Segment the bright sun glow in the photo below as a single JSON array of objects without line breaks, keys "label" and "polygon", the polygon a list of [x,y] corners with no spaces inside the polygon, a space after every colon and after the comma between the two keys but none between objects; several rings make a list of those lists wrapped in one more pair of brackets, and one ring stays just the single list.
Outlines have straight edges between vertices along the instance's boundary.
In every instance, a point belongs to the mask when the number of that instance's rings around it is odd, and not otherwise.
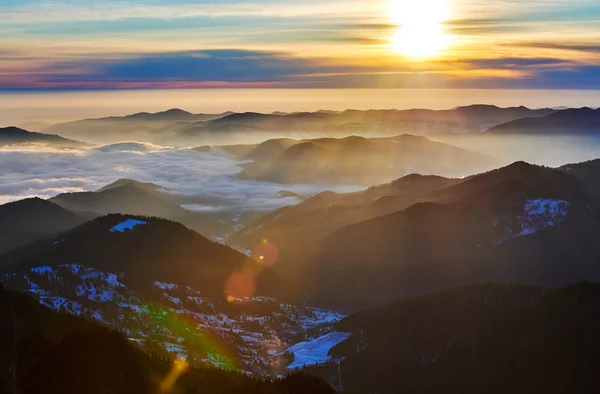
[{"label": "bright sun glow", "polygon": [[398,52],[407,56],[418,58],[426,58],[441,52],[449,46],[450,42],[449,37],[444,30],[443,22],[451,18],[451,13],[449,0],[394,0],[389,9],[390,15],[398,26],[397,30],[392,38],[392,44],[394,49]]}]

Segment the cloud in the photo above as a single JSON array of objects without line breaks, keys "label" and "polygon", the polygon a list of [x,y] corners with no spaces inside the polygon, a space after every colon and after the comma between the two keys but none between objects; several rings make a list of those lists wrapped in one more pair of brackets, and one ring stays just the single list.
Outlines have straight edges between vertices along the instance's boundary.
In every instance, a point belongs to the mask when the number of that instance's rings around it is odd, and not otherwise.
[{"label": "cloud", "polygon": [[596,54],[600,53],[600,45],[596,44],[574,43],[558,43],[536,42],[520,42],[522,43],[506,44],[505,46],[524,48],[547,49],[553,50],[570,51],[584,52],[592,54]]},{"label": "cloud", "polygon": [[302,58],[279,52],[222,49],[218,50],[172,52],[153,54],[142,54],[126,57],[110,56],[79,61],[59,62],[41,67],[39,72],[33,71],[27,72],[19,78],[9,72],[4,79],[0,74],[0,88],[35,88],[39,87],[94,88],[156,88],[169,87],[173,88],[202,87],[269,87],[269,85],[292,86],[301,86],[309,82],[302,76],[318,74],[344,74],[387,71],[383,65],[361,66],[345,65],[340,62],[336,63],[323,59]]},{"label": "cloud", "polygon": [[563,59],[555,58],[534,58],[522,57],[517,58],[510,57],[506,58],[486,59],[476,59],[465,62],[469,68],[480,69],[521,69],[533,67],[539,69],[542,67],[549,67],[568,64],[569,62]]},{"label": "cloud", "polygon": [[3,24],[41,23],[130,20],[135,19],[185,19],[203,17],[217,18],[234,16],[243,17],[271,17],[275,18],[314,17],[326,15],[363,14],[368,8],[360,1],[355,0],[337,1],[305,1],[293,3],[288,3],[280,1],[257,1],[253,2],[241,1],[188,2],[176,1],[163,2],[149,1],[128,1],[110,0],[99,2],[85,0],[65,1],[45,0],[30,2],[24,5],[10,5],[0,6],[3,17]]},{"label": "cloud", "polygon": [[[420,63],[412,63],[400,57],[392,57],[380,62],[357,62],[347,58],[338,59],[296,56],[286,52],[236,49],[207,50],[148,53],[129,55],[105,54],[79,60],[61,61],[37,65],[33,62],[30,69],[0,72],[0,89],[36,89],[40,88],[67,89],[111,89],[258,88],[286,87],[291,88],[338,88],[355,87],[415,88],[422,87],[502,88],[512,86],[512,82],[518,82],[520,88],[563,88],[565,79],[555,82],[543,76],[550,70],[562,71],[561,76],[571,73],[570,79],[579,87],[580,81],[579,69],[591,74],[595,65],[556,57],[530,56],[509,56],[494,58],[473,58],[432,60]],[[377,44],[382,40],[322,32],[312,34],[312,39],[350,41]],[[542,79],[546,85],[540,86]],[[536,79],[539,74],[544,78]],[[375,26],[382,29],[386,26]]]},{"label": "cloud", "polygon": [[[204,153],[185,148],[173,148],[134,143],[121,143],[96,148],[72,150],[42,150],[11,148],[0,148],[1,173],[3,181],[0,185],[0,203],[36,196],[46,198],[65,192],[94,191],[121,178],[127,178],[158,184],[172,191],[190,208],[204,210],[241,212],[249,210],[268,211],[299,202],[295,199],[282,198],[277,194],[282,190],[290,190],[300,195],[312,195],[324,190],[327,186],[299,185],[280,185],[272,183],[240,180],[235,177],[240,171],[239,162],[220,152]],[[359,190],[355,187],[343,187],[332,190],[347,191]]]},{"label": "cloud", "polygon": [[456,35],[475,35],[479,36],[484,35],[495,35],[499,33],[515,32],[523,30],[523,25],[515,18],[506,17],[502,18],[488,17],[490,18],[462,18],[446,21],[444,24],[448,33]]},{"label": "cloud", "polygon": [[[130,57],[113,57],[57,63],[45,66],[42,71],[24,75],[20,78],[0,78],[0,88],[20,87],[25,88],[47,87],[116,89],[121,88],[187,88],[210,87],[427,87],[445,86],[462,87],[497,86],[510,77],[523,83],[523,75],[532,77],[549,69],[562,69],[566,72],[577,73],[584,65],[566,61],[560,58],[536,57],[506,57],[487,59],[443,60],[414,65],[400,61],[396,62],[364,64],[359,65],[339,60],[316,58],[304,58],[280,52],[231,49],[173,52],[143,54]],[[552,81],[547,81],[547,88],[553,88]]]}]

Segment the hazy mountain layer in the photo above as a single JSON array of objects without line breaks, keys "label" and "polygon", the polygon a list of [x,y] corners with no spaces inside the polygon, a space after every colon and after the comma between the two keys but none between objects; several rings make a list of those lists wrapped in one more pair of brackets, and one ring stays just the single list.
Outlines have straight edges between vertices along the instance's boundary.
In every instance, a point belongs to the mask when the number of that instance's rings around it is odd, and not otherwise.
[{"label": "hazy mountain layer", "polygon": [[280,140],[268,141],[253,147],[222,147],[221,149],[237,154],[240,160],[253,160],[243,166],[243,172],[238,176],[242,179],[266,181],[285,184],[300,183],[319,183],[359,185],[372,185],[390,181],[399,177],[413,173],[430,174],[454,177],[464,176],[492,169],[504,164],[503,160],[432,141],[424,137],[408,135],[402,135],[398,137],[369,139],[355,136],[338,139],[330,138],[297,141],[291,140]]},{"label": "hazy mountain layer", "polygon": [[233,139],[244,141],[255,140],[259,134],[264,139],[274,136],[316,136],[333,135],[344,136],[356,134],[375,135],[396,135],[400,133],[423,133],[444,132],[457,133],[482,132],[493,126],[517,119],[530,116],[543,116],[555,111],[550,109],[532,110],[524,107],[512,108],[502,108],[484,105],[476,105],[439,111],[421,109],[405,110],[371,110],[367,111],[349,110],[341,112],[331,111],[320,111],[312,113],[278,113],[268,114],[252,113],[194,114],[177,109],[154,114],[142,113],[128,116],[81,120],[52,126],[44,131],[95,143],[108,143],[131,140],[155,143],[180,144],[227,144]]},{"label": "hazy mountain layer", "polygon": [[27,144],[36,144],[47,145],[55,147],[61,147],[65,148],[74,147],[82,147],[87,145],[77,141],[71,140],[52,134],[44,134],[36,132],[32,132],[16,127],[8,127],[6,128],[0,128],[0,146],[4,145]]}]

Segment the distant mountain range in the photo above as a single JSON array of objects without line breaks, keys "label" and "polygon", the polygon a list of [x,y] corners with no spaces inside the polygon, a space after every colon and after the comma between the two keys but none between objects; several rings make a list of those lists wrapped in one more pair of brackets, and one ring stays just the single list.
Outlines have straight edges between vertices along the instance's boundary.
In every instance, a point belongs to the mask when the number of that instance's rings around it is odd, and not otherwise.
[{"label": "distant mountain range", "polygon": [[67,138],[99,144],[120,142],[125,140],[165,144],[189,144],[207,143],[215,145],[224,145],[233,138],[252,137],[265,140],[272,134],[304,137],[361,135],[368,136],[395,135],[403,133],[414,134],[462,134],[487,132],[492,135],[505,134],[514,134],[535,136],[554,135],[596,135],[600,129],[600,110],[591,108],[537,109],[533,110],[525,107],[503,108],[487,105],[474,105],[448,110],[436,110],[414,109],[410,110],[324,111],[300,113],[275,113],[269,114],[251,113],[193,114],[177,108],[157,113],[141,113],[120,117],[89,119],[53,125],[29,123],[30,129]]},{"label": "distant mountain range", "polygon": [[263,139],[270,135],[334,135],[343,136],[355,134],[374,135],[396,135],[402,133],[420,134],[442,132],[456,133],[483,132],[493,126],[525,117],[545,116],[555,111],[551,109],[532,110],[524,107],[506,108],[484,105],[474,105],[450,110],[437,111],[416,109],[412,110],[371,110],[367,111],[349,110],[341,112],[329,111],[321,111],[309,113],[274,113],[270,114],[250,113],[194,114],[178,109],[171,110],[154,114],[142,113],[121,117],[90,119],[54,125],[43,131],[89,142],[104,144],[118,142],[125,140],[159,143],[192,145],[202,143],[225,145],[234,136],[249,138],[251,134],[262,135]]},{"label": "distant mountain range", "polygon": [[166,142],[184,126],[196,122],[202,122],[228,115],[229,113],[211,115],[211,114],[194,114],[178,109],[172,109],[167,111],[156,113],[141,113],[120,117],[112,117],[93,119],[88,119],[54,125],[43,131],[50,133],[55,133],[68,138],[80,139],[91,143],[102,144],[126,141],[155,142]]},{"label": "distant mountain range", "polygon": [[33,143],[49,145],[59,147],[82,147],[87,145],[87,144],[71,140],[55,135],[32,132],[16,127],[9,127],[5,128],[0,128],[0,145],[29,144]]},{"label": "distant mountain range", "polygon": [[539,136],[550,135],[562,135],[566,136],[581,135],[591,135],[596,136],[600,135],[600,110],[596,110],[589,108],[582,108],[578,109],[567,109],[541,117],[528,117],[511,121],[491,128],[488,132],[494,134],[513,134]]},{"label": "distant mountain range", "polygon": [[298,141],[289,139],[269,140],[258,145],[242,146],[224,146],[218,148],[235,155],[238,160],[252,160],[244,166],[239,178],[287,184],[292,183],[328,183],[332,184],[369,185],[386,182],[411,173],[432,174],[447,176],[463,176],[492,169],[507,163],[503,160],[432,141],[423,136],[402,135],[388,138],[367,138],[355,136],[337,139],[331,138]]}]

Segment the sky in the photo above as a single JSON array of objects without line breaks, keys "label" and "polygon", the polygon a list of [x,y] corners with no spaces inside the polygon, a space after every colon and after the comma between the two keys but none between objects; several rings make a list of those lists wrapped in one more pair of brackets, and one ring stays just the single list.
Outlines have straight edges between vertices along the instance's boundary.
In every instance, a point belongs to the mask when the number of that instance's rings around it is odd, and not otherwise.
[{"label": "sky", "polygon": [[0,90],[106,89],[265,88],[454,88],[600,89],[600,0],[211,0],[1,0],[0,5]]}]

